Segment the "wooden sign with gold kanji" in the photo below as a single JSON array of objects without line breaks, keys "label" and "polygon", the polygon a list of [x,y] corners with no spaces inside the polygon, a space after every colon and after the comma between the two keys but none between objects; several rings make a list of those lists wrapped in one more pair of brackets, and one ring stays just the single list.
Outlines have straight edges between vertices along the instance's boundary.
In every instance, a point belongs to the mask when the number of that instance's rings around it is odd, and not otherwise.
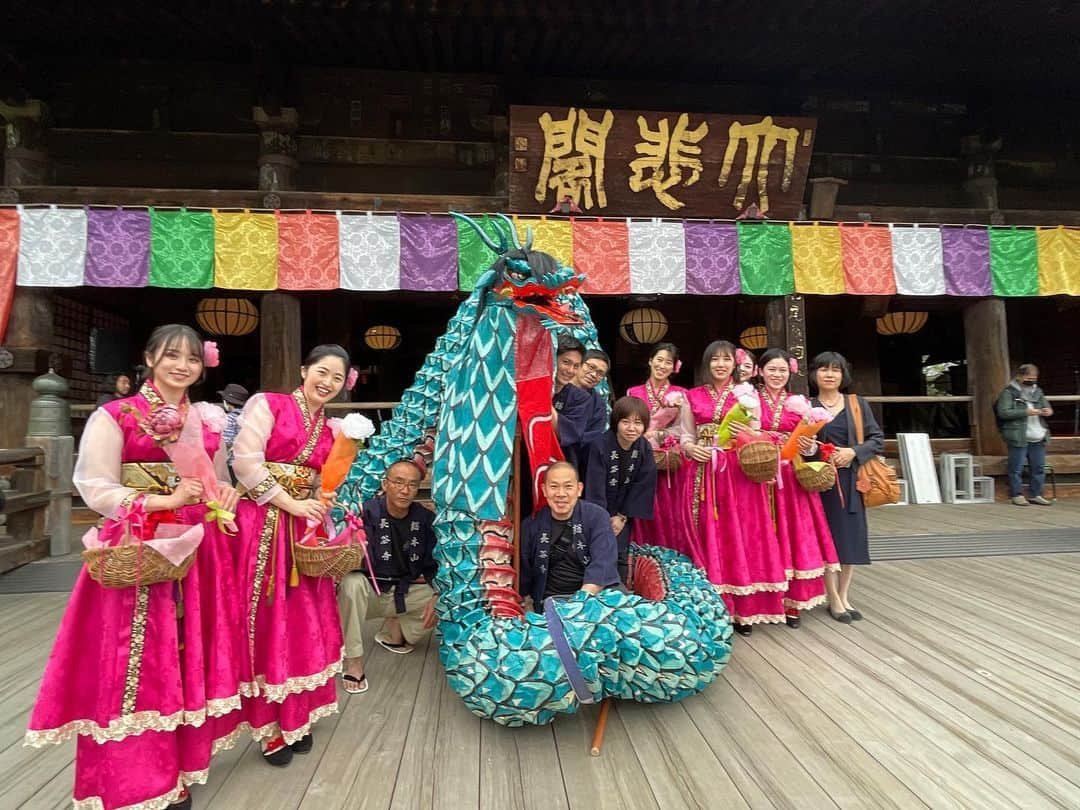
[{"label": "wooden sign with gold kanji", "polygon": [[554,107],[512,106],[510,113],[510,205],[516,213],[546,213],[561,208],[596,216],[662,216],[734,218],[752,203],[772,219],[797,219],[802,203],[817,119],[797,117],[747,116]]}]

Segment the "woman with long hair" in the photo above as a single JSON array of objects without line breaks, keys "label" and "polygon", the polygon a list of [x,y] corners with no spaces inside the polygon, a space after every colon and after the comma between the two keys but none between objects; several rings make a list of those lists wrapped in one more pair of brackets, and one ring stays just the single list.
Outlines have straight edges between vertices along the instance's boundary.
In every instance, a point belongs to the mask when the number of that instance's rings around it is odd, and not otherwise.
[{"label": "woman with long hair", "polygon": [[[856,565],[870,564],[867,516],[861,494],[856,487],[859,466],[884,450],[884,435],[865,399],[846,393],[852,380],[849,362],[838,352],[826,351],[815,356],[811,365],[811,380],[818,393],[813,403],[826,408],[833,414],[833,418],[818,435],[818,441],[833,444],[836,448],[831,458],[837,468],[837,485],[820,496],[834,541],[841,566],[839,574],[826,571],[826,583],[830,590],[830,602],[840,607],[830,607],[830,613],[834,619],[845,624],[862,619],[862,614],[850,603],[849,592]],[[855,420],[849,408],[853,401],[859,407],[863,423],[863,442],[858,442]]]},{"label": "woman with long hair", "polygon": [[[709,344],[704,353],[698,373],[698,386],[688,391],[688,407],[682,411],[682,449],[688,460],[682,471],[684,499],[688,497],[691,515],[688,525],[700,537],[706,573],[722,594],[740,634],[749,635],[755,623],[782,623],[785,617],[783,599],[788,585],[780,547],[771,517],[765,486],[750,480],[740,468],[735,451],[718,444],[717,435],[726,415],[738,404],[753,411],[761,409],[755,390],[747,384],[740,387],[735,345],[720,339]],[[757,425],[736,423],[730,427],[734,435],[756,429]]]},{"label": "woman with long hair", "polygon": [[679,439],[681,409],[687,406],[686,389],[671,382],[671,377],[681,369],[678,347],[669,342],[660,342],[651,348],[648,358],[649,378],[642,384],[629,388],[626,395],[636,397],[646,403],[650,415],[645,435],[652,449],[658,470],[656,493],[652,519],[637,519],[632,525],[632,538],[636,543],[665,545],[691,557],[693,552],[690,547],[679,542],[684,533],[673,523],[681,507],[676,487],[678,470],[684,460]]},{"label": "woman with long hair", "polygon": [[233,471],[247,491],[237,510],[241,536],[237,556],[244,583],[243,624],[246,643],[244,718],[261,744],[265,760],[272,765],[287,766],[295,753],[308,753],[312,746],[311,726],[319,719],[337,711],[335,675],[340,670],[343,642],[333,579],[301,575],[294,565],[292,545],[303,537],[309,522],[320,524],[326,516],[326,508],[317,498],[316,477],[332,446],[333,438],[324,407],[354,378],[348,353],[339,345],[320,345],[311,350],[300,370],[301,384],[289,394],[263,393],[253,395],[244,406],[234,447]]},{"label": "woman with long hair", "polygon": [[179,445],[198,456],[199,444],[214,464],[217,503],[222,514],[233,511],[238,495],[229,485],[221,436],[225,415],[218,406],[188,401],[188,388],[201,380],[206,366],[216,364],[216,346],[206,345],[188,325],[170,324],[154,329],[143,353],[149,375],[135,395],[109,402],[90,416],[83,434],[73,480],[85,503],[106,519],[96,537],[107,545],[158,540],[168,527],[194,537],[194,560],[182,580],[140,584],[138,569],[132,586],[103,586],[83,569],[72,592],[29,724],[27,744],[59,743],[77,734],[74,800],[79,807],[190,807],[189,785],[206,782],[211,754],[234,743],[240,721],[238,587],[231,558],[229,529],[208,515],[206,482],[198,477],[179,477],[169,454]]},{"label": "woman with long hair", "polygon": [[[812,608],[826,601],[825,573],[838,571],[840,567],[828,523],[819,496],[805,490],[797,481],[793,462],[783,461],[780,468],[781,485],[771,487],[770,496],[773,502],[777,533],[785,556],[785,565],[788,575],[788,588],[784,599],[789,627],[799,627],[800,611]],[[802,419],[809,405],[806,399],[789,393],[788,386],[791,374],[799,368],[794,358],[785,349],[773,348],[763,353],[760,359],[762,426],[779,444],[783,444]],[[806,454],[813,452],[813,440],[803,439],[800,450]],[[834,591],[830,607],[838,613],[844,609]]]}]

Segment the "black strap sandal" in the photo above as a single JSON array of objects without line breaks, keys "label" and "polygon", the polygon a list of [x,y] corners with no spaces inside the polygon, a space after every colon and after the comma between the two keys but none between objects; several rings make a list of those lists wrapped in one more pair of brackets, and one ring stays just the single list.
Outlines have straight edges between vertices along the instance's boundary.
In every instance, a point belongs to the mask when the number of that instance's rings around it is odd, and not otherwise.
[{"label": "black strap sandal", "polygon": [[342,679],[344,683],[344,689],[349,694],[361,694],[369,690],[369,683],[366,674],[358,677],[350,674],[343,674]]}]

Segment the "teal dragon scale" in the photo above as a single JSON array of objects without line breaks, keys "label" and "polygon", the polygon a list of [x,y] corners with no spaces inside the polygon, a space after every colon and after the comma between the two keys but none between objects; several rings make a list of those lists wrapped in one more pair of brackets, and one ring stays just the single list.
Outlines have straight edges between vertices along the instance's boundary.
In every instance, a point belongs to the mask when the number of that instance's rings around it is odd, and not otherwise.
[{"label": "teal dragon scale", "polygon": [[[583,279],[545,253],[531,249],[531,232],[522,245],[511,221],[502,215],[483,224],[464,218],[499,257],[454,316],[392,415],[357,458],[338,494],[340,521],[345,510],[359,515],[363,501],[376,493],[388,465],[405,458],[431,464],[435,518],[440,655],[449,683],[473,713],[505,725],[544,724],[587,703],[611,697],[647,702],[674,702],[701,691],[718,676],[730,656],[731,625],[722,600],[701,572],[678,553],[658,547],[634,547],[636,594],[610,589],[592,597],[582,593],[563,603],[548,602],[544,614],[524,612],[514,587],[511,479],[518,466],[514,456],[515,426],[519,418],[520,353],[527,341],[549,343],[538,348],[548,364],[546,387],[550,397],[551,347],[559,333],[570,333],[591,347],[599,344],[587,307],[576,291]],[[542,423],[540,428],[551,431],[550,419],[533,419]]]}]

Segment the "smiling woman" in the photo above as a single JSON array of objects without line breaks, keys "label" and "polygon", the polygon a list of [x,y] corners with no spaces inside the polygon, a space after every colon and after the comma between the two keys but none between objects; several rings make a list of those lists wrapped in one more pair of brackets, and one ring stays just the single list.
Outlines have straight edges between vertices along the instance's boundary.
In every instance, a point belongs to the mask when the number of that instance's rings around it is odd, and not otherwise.
[{"label": "smiling woman", "polygon": [[[322,523],[327,507],[314,496],[316,475],[330,451],[334,439],[323,408],[351,380],[349,355],[341,346],[330,344],[314,347],[300,370],[302,384],[290,394],[257,394],[248,401],[241,417],[241,428],[234,445],[236,475],[247,491],[238,509],[240,567],[245,572],[246,648],[244,719],[249,723],[269,765],[287,766],[293,754],[311,750],[311,725],[317,720],[338,710],[333,677],[340,668],[342,638],[332,578],[301,576],[292,559],[292,541],[303,537],[308,522]],[[289,644],[289,637],[301,627],[308,641],[302,645]]]}]

